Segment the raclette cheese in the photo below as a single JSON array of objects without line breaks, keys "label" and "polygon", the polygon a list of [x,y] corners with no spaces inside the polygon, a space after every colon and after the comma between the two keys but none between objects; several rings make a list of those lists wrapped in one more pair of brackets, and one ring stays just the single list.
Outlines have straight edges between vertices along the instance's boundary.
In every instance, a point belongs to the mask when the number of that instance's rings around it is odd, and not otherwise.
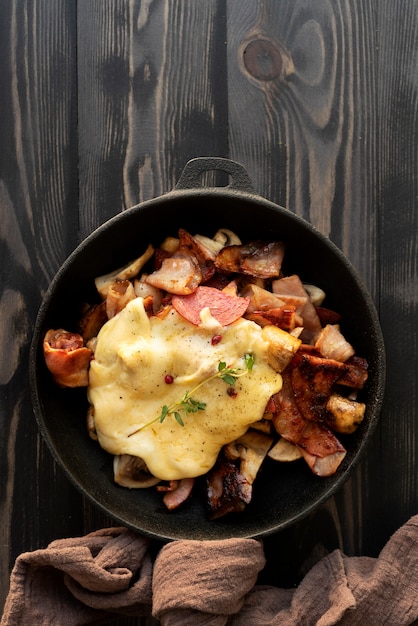
[{"label": "raclette cheese", "polygon": [[[201,316],[202,322],[198,327],[181,317],[173,307],[165,317],[148,316],[144,308],[143,299],[139,297],[133,300],[118,314],[103,326],[98,336],[95,356],[90,367],[88,398],[94,409],[95,426],[100,446],[113,455],[129,454],[142,458],[153,475],[163,480],[172,480],[203,475],[213,466],[222,446],[236,439],[246,432],[250,424],[262,419],[269,397],[281,389],[282,378],[267,362],[268,343],[262,336],[262,328],[253,322],[242,318],[223,328],[205,309]],[[163,422],[157,421],[140,430],[145,425],[159,417],[163,406],[178,402],[199,383],[217,372],[219,362],[246,371],[245,354],[252,354],[254,359],[253,368],[237,379],[234,388],[236,393],[229,395],[227,384],[218,377],[206,382],[193,394],[193,398],[206,405],[205,409],[183,416],[184,427],[172,415],[168,415]],[[220,340],[212,341],[215,334]]]}]

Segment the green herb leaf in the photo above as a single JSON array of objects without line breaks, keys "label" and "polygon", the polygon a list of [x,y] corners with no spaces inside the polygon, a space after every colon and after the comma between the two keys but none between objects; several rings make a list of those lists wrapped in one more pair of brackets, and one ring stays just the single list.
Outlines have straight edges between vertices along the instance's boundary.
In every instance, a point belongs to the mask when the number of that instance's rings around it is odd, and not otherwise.
[{"label": "green herb leaf", "polygon": [[169,407],[166,405],[165,404],[162,408],[160,418],[159,416],[159,421],[162,423],[165,419],[168,414],[169,410]]},{"label": "green herb leaf", "polygon": [[245,360],[246,366],[248,371],[251,371],[253,369],[254,361],[254,357],[252,354],[248,353],[246,354],[245,355]]},{"label": "green herb leaf", "polygon": [[222,380],[226,383],[231,386],[234,386],[236,381],[236,376],[235,376],[232,374],[223,374],[221,377]]},{"label": "green herb leaf", "polygon": [[228,367],[226,363],[222,361],[218,363],[217,372],[209,376],[199,383],[189,391],[184,393],[180,401],[176,402],[169,406],[165,405],[162,406],[160,416],[145,424],[130,434],[130,437],[158,421],[162,424],[168,415],[173,415],[179,425],[184,426],[184,422],[182,416],[184,417],[191,413],[195,413],[206,409],[207,404],[192,397],[195,392],[201,387],[212,380],[219,378],[229,386],[234,386],[238,378],[246,374],[253,369],[254,361],[254,356],[248,352],[244,357],[246,369]]},{"label": "green herb leaf", "polygon": [[184,423],[179,412],[175,411],[177,412],[174,412],[174,416],[177,422],[182,426],[184,426]]}]

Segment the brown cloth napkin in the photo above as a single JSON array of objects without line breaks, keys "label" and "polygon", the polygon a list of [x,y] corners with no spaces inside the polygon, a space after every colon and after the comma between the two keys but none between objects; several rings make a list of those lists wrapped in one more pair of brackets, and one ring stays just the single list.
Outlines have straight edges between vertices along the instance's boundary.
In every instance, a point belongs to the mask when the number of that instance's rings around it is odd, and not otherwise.
[{"label": "brown cloth napkin", "polygon": [[149,540],[125,528],[112,528],[94,532],[84,537],[54,541],[46,549],[22,554],[17,559],[11,575],[9,592],[0,626],[48,625],[75,626],[86,624],[109,624],[120,615],[144,616],[153,614],[165,626],[364,626],[407,626],[418,624],[418,515],[413,517],[392,536],[377,558],[365,557],[347,557],[337,549],[317,563],[308,573],[296,589],[286,589],[257,585],[257,576],[266,563],[262,543],[251,539],[235,539],[216,541],[179,541],[166,544],[152,561]]}]

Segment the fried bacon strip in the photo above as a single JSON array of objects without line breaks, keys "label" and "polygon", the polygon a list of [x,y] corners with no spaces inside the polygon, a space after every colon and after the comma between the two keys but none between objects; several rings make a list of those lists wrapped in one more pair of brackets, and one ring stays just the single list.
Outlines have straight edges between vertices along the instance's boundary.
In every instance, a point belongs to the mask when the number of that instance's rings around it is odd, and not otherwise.
[{"label": "fried bacon strip", "polygon": [[108,319],[106,311],[106,302],[105,300],[98,304],[86,307],[86,308],[79,323],[79,330],[83,337],[84,342],[88,342],[92,338],[96,337],[100,329]]},{"label": "fried bacon strip", "polygon": [[351,345],[345,338],[341,332],[338,325],[326,324],[317,337],[315,342],[315,346],[321,354],[322,356],[344,362],[351,358],[355,353],[354,349]]},{"label": "fried bacon strip", "polygon": [[88,372],[90,361],[92,356],[92,352],[89,348],[85,347],[83,338],[80,334],[69,332],[63,329],[54,330],[52,329],[46,332],[43,343],[43,350],[46,366],[51,373],[56,383],[61,387],[80,387],[87,386],[89,381]]},{"label": "fried bacon strip", "polygon": [[168,257],[163,260],[160,268],[146,277],[145,282],[164,291],[174,294],[181,295],[187,295],[193,293],[202,281],[202,274],[196,258],[188,252],[179,251]]},{"label": "fried bacon strip", "polygon": [[125,308],[128,303],[136,297],[133,283],[128,279],[120,281],[116,281],[109,286],[106,298],[106,311],[108,319],[112,318]]},{"label": "fried bacon strip", "polygon": [[322,328],[321,322],[318,315],[315,307],[312,303],[307,292],[304,287],[302,282],[297,275],[291,275],[273,281],[272,286],[273,293],[283,301],[291,306],[296,306],[296,314],[300,316],[303,320],[303,332],[302,337],[305,342],[310,343],[320,332]]},{"label": "fried bacon strip", "polygon": [[254,241],[246,244],[226,246],[220,250],[215,259],[215,265],[217,269],[231,273],[241,273],[259,278],[273,278],[279,276],[286,246],[281,242],[268,242]]},{"label": "fried bacon strip", "polygon": [[156,270],[144,279],[148,284],[173,294],[180,295],[188,295],[194,292],[200,284],[209,280],[213,275],[215,271],[214,262],[215,255],[201,242],[185,230],[180,228],[179,233],[178,247],[171,253],[164,251],[161,262]]},{"label": "fried bacon strip", "polygon": [[283,379],[283,385],[281,391],[274,395],[276,410],[273,416],[273,424],[278,433],[286,440],[297,446],[312,472],[319,476],[329,476],[335,473],[346,454],[346,450],[329,428],[325,424],[307,419],[300,410],[297,404],[292,384],[292,374],[289,370],[285,370],[282,375]]},{"label": "fried bacon strip", "polygon": [[303,432],[296,445],[301,451],[304,458],[311,470],[315,475],[324,477],[329,476],[335,473],[346,454],[346,450],[331,430],[322,424],[307,420]]},{"label": "fried bacon strip", "polygon": [[157,486],[157,491],[165,492],[163,497],[163,501],[168,510],[174,510],[183,504],[191,496],[195,482],[195,478],[182,478],[184,479],[170,481],[169,486]]},{"label": "fried bacon strip", "polygon": [[341,377],[346,373],[346,366],[341,362],[316,356],[299,351],[293,359],[291,365],[291,382],[296,404],[304,417],[310,420],[317,421],[323,421],[325,416],[326,404],[334,386]]},{"label": "fried bacon strip", "polygon": [[206,482],[207,486],[207,502],[210,520],[216,519],[232,512],[241,512],[251,500],[252,494],[252,486],[240,472],[238,466],[233,462],[228,460],[221,454],[212,470],[207,474]]}]

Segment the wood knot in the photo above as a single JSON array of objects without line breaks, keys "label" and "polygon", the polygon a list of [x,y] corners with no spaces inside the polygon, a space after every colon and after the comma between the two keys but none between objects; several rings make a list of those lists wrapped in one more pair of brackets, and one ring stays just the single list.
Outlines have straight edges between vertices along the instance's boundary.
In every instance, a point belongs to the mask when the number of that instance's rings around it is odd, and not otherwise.
[{"label": "wood knot", "polygon": [[292,72],[288,70],[293,66],[285,50],[277,43],[269,39],[259,38],[246,44],[243,53],[243,60],[246,71],[255,79],[259,81],[271,81],[277,79],[283,80],[288,73]]}]

